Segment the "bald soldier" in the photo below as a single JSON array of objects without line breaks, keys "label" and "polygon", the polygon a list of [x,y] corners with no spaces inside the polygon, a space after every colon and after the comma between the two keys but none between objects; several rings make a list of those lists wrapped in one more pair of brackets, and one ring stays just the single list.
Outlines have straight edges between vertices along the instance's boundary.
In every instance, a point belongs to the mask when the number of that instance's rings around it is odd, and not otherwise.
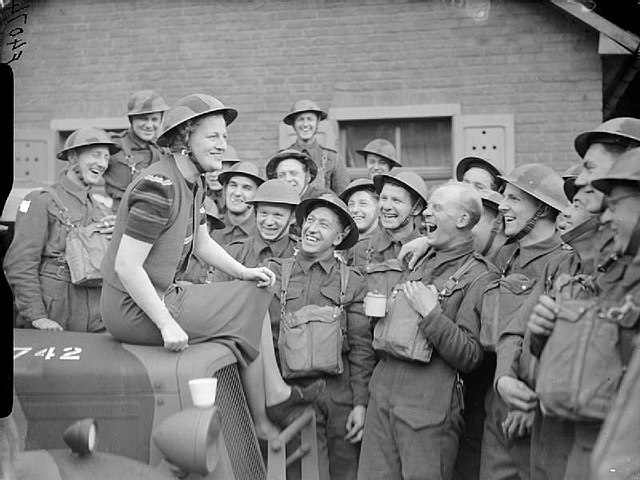
[{"label": "bald soldier", "polygon": [[115,143],[120,147],[121,151],[111,156],[108,168],[104,174],[105,192],[113,199],[112,210],[116,212],[127,187],[139,173],[153,163],[158,161],[165,152],[156,142],[164,111],[169,108],[162,97],[152,90],[144,90],[132,94],[127,103],[127,114],[130,125],[129,129],[120,134],[115,134],[111,136]]},{"label": "bald soldier", "polygon": [[[414,270],[408,271],[394,288],[384,317],[376,320],[373,344],[381,356],[370,381],[370,398],[366,417],[358,478],[362,480],[427,479],[439,478],[451,479],[458,448],[458,440],[463,428],[462,412],[463,408],[462,388],[459,373],[472,371],[482,361],[482,348],[479,341],[481,300],[486,285],[497,276],[497,272],[479,255],[474,252],[472,229],[479,219],[482,209],[479,193],[467,185],[449,184],[437,188],[430,197],[425,215],[430,249]],[[393,341],[395,332],[405,332]]]}]

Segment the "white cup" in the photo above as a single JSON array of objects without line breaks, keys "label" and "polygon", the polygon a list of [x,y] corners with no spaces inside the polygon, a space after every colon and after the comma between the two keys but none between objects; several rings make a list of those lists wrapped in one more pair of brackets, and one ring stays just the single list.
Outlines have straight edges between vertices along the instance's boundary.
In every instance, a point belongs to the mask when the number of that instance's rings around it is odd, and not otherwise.
[{"label": "white cup", "polygon": [[193,405],[198,408],[209,408],[213,406],[215,402],[216,391],[217,387],[217,378],[196,378],[188,381],[190,391]]},{"label": "white cup", "polygon": [[385,295],[381,294],[376,291],[372,292],[368,292],[364,299],[364,305],[365,315],[372,317],[380,318],[385,316],[386,312],[386,306],[387,300]]}]

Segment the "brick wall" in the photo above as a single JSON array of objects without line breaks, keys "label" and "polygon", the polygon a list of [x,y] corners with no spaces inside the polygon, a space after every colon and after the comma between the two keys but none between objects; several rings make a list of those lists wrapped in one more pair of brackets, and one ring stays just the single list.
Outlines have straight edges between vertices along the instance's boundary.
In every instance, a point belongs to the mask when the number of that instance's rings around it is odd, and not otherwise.
[{"label": "brick wall", "polygon": [[[383,106],[438,103],[460,103],[463,114],[514,113],[517,163],[543,161],[561,170],[576,158],[571,145],[575,134],[601,122],[602,75],[596,33],[572,21],[546,3],[533,0],[492,0],[488,20],[476,23],[469,15],[471,0],[455,1],[366,0],[358,1],[318,0],[238,0],[194,1],[140,0],[131,2],[87,0],[31,2],[24,37],[27,43],[20,61],[12,62],[16,81],[15,116],[16,128],[47,128],[51,119],[120,116],[131,91],[155,87],[170,104],[187,93],[210,92],[240,111],[240,117],[230,129],[230,140],[244,159],[265,159],[277,149],[278,123],[296,98],[310,97],[324,107]],[[11,55],[4,34],[2,58],[5,62]]]}]

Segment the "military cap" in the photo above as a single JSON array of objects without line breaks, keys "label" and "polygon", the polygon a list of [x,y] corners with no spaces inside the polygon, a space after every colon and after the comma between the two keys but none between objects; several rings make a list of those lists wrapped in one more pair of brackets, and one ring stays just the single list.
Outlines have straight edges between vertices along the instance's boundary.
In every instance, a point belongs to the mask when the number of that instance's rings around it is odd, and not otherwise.
[{"label": "military cap", "polygon": [[423,179],[419,175],[414,172],[402,169],[396,169],[392,172],[376,175],[373,178],[373,182],[379,194],[380,193],[385,183],[390,182],[399,185],[413,193],[424,200],[426,202],[428,202],[428,189]]},{"label": "military cap", "polygon": [[282,179],[270,179],[259,186],[253,198],[245,203],[252,204],[261,203],[268,203],[283,204],[293,206],[297,206],[300,202],[300,197],[295,188],[288,182]]},{"label": "military cap", "polygon": [[343,201],[338,198],[335,194],[330,194],[303,200],[298,206],[295,211],[297,222],[301,229],[308,214],[314,209],[318,207],[325,207],[330,209],[336,213],[340,219],[342,223],[348,225],[350,229],[348,234],[339,245],[335,246],[336,250],[344,250],[349,248],[357,243],[359,236],[359,232],[356,224]]},{"label": "military cap", "polygon": [[370,153],[381,157],[389,162],[391,167],[401,167],[401,163],[398,161],[395,147],[392,143],[384,139],[379,138],[371,141],[361,150],[357,150],[355,151],[366,159],[366,155]]},{"label": "military cap", "polygon": [[640,148],[636,147],[624,153],[613,165],[609,172],[601,177],[591,181],[591,186],[609,195],[614,186],[622,184],[633,185],[640,189]]},{"label": "military cap", "polygon": [[465,173],[471,168],[476,167],[484,170],[491,174],[496,179],[497,187],[498,187],[497,191],[502,192],[504,191],[504,183],[501,178],[502,172],[488,160],[479,157],[469,156],[470,157],[465,157],[456,165],[456,178],[458,181],[462,181]]},{"label": "military cap", "polygon": [[285,149],[280,151],[269,160],[266,166],[266,173],[268,179],[276,178],[276,171],[277,167],[282,160],[292,159],[296,160],[307,166],[311,177],[310,182],[313,182],[317,174],[318,168],[316,164],[309,155],[294,149]]},{"label": "military cap", "polygon": [[312,112],[318,115],[320,121],[325,120],[328,116],[327,112],[321,110],[317,104],[310,100],[304,99],[296,101],[291,107],[290,112],[284,117],[283,122],[286,124],[291,126],[294,124],[296,116],[301,113],[308,112]]},{"label": "military cap", "polygon": [[85,146],[96,145],[104,145],[108,147],[110,154],[114,154],[121,150],[121,147],[114,143],[107,133],[104,130],[92,127],[86,127],[75,131],[67,138],[61,151],[57,154],[57,158],[61,160],[68,160],[68,154],[71,150]]},{"label": "military cap", "polygon": [[127,116],[147,114],[157,112],[163,112],[169,109],[169,107],[165,102],[163,98],[155,92],[151,90],[143,90],[133,93],[128,101],[126,114]]},{"label": "military cap", "polygon": [[549,167],[541,164],[527,164],[518,167],[512,171],[509,175],[500,177],[506,182],[511,184],[549,206],[560,212],[570,206],[564,192],[562,177]]},{"label": "military cap", "polygon": [[347,204],[350,197],[353,193],[363,190],[365,191],[376,192],[376,188],[372,180],[368,178],[361,178],[353,180],[349,183],[345,189],[338,197]]},{"label": "military cap", "polygon": [[629,117],[618,117],[605,122],[593,130],[579,134],[575,139],[574,143],[575,149],[582,158],[593,143],[612,143],[632,147],[640,145],[640,119]]},{"label": "military cap", "polygon": [[230,168],[220,173],[217,180],[223,185],[226,185],[231,178],[237,176],[243,176],[255,181],[258,187],[265,181],[259,174],[258,167],[253,162],[247,161],[242,161],[235,164]]}]

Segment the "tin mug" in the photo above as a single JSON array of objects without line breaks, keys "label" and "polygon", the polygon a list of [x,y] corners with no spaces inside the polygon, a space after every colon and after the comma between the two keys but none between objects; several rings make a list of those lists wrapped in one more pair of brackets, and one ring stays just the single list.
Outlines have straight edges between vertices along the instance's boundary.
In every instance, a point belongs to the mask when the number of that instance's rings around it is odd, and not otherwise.
[{"label": "tin mug", "polygon": [[386,312],[386,296],[375,291],[373,292],[368,292],[364,299],[364,309],[367,316],[380,318],[385,316]]}]

